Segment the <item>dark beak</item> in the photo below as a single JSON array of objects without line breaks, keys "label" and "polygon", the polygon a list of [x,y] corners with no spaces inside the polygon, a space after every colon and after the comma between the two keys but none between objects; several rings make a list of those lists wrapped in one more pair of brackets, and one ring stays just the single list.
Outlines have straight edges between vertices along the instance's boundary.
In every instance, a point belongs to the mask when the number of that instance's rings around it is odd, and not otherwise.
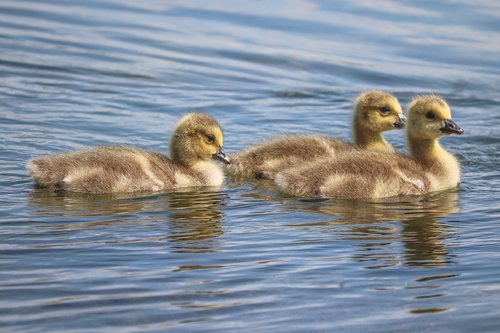
[{"label": "dark beak", "polygon": [[454,122],[450,119],[445,119],[444,122],[445,126],[441,128],[440,129],[441,132],[447,134],[456,134],[460,135],[464,133],[464,130]]},{"label": "dark beak", "polygon": [[218,160],[226,164],[230,164],[230,161],[228,157],[224,152],[222,148],[219,148],[219,150],[217,153],[213,154],[212,155],[213,159]]},{"label": "dark beak", "polygon": [[400,129],[405,127],[406,117],[402,114],[398,114],[398,120],[393,124],[395,128],[396,128]]}]

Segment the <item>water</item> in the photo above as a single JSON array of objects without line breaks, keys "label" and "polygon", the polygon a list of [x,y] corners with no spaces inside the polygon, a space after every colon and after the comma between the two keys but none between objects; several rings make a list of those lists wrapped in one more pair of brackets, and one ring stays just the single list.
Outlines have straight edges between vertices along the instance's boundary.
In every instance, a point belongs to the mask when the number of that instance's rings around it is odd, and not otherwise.
[{"label": "water", "polygon": [[[79,1],[4,1],[0,3],[0,321],[1,332],[131,332],[135,331],[342,332],[498,332],[500,328],[500,251],[499,200],[500,93],[500,5],[490,1],[349,2],[297,1]],[[54,193],[35,189],[24,168],[30,157],[105,144],[128,144],[163,152],[175,121],[186,111],[199,110],[215,116],[226,131],[225,149],[229,153],[280,133],[324,133],[348,140],[351,102],[358,92],[369,87],[392,91],[405,105],[413,95],[431,92],[442,94],[452,106],[455,120],[466,130],[465,135],[445,138],[442,143],[460,159],[464,170],[461,189],[400,202],[303,201],[278,194],[271,184],[229,181],[219,190],[126,196],[95,196]],[[386,136],[399,149],[404,149],[403,133],[394,131]]]}]

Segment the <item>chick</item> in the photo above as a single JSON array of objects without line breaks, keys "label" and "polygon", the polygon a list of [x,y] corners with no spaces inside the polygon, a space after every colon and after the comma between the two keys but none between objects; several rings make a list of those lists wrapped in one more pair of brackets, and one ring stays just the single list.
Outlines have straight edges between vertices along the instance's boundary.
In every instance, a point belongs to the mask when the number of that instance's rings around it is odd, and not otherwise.
[{"label": "chick", "polygon": [[355,144],[350,144],[338,139],[325,136],[309,135],[291,135],[279,137],[246,149],[232,156],[232,163],[225,168],[229,175],[239,177],[253,177],[273,180],[276,173],[287,168],[299,165],[316,158],[334,156],[340,152],[357,148],[364,148],[372,150],[394,152],[393,147],[382,137],[382,132],[396,128],[403,128],[405,121],[399,102],[393,95],[382,91],[370,90],[362,93],[355,99],[352,123],[352,127]]},{"label": "chick", "polygon": [[174,129],[170,142],[170,149],[171,159],[162,154],[131,147],[108,146],[56,155],[40,157],[30,160],[27,164],[28,171],[39,186],[57,190],[88,193],[117,193],[153,191],[168,191],[183,187],[206,186],[220,186],[224,180],[223,172],[213,160],[219,160],[225,163],[229,163],[229,159],[222,150],[223,138],[222,130],[216,120],[209,116],[201,113],[189,113],[180,119]]}]

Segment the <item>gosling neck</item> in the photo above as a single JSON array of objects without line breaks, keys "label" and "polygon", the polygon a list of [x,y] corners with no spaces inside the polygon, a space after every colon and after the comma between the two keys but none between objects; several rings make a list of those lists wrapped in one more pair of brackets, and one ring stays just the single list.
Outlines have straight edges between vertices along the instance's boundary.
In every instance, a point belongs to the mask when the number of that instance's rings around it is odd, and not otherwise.
[{"label": "gosling neck", "polygon": [[434,162],[438,161],[440,156],[443,156],[443,154],[448,154],[445,149],[442,148],[437,139],[425,139],[412,137],[411,135],[407,135],[407,143],[411,156],[418,160],[428,162]]},{"label": "gosling neck", "polygon": [[460,182],[460,165],[457,159],[453,155],[442,148],[437,139],[418,139],[408,136],[407,141],[409,150],[415,161],[421,165],[432,174],[439,177],[434,179],[431,185],[431,190],[440,190],[457,186]]},{"label": "gosling neck", "polygon": [[355,144],[363,148],[380,151],[392,151],[393,149],[391,145],[384,139],[381,132],[376,132],[362,127],[358,124],[353,125],[353,132],[354,140]]}]

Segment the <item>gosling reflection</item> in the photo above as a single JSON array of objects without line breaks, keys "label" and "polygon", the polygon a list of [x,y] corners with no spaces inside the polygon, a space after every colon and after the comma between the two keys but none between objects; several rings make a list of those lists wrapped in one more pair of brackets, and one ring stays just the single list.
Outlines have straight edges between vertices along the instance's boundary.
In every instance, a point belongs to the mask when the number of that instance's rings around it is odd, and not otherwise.
[{"label": "gosling reflection", "polygon": [[440,218],[459,212],[458,201],[458,192],[448,192],[440,193],[427,199],[421,203],[421,208],[407,214],[401,222],[402,226],[401,234],[405,252],[405,264],[409,266],[446,266],[452,262],[446,243],[446,239],[450,231],[446,224],[440,223]]},{"label": "gosling reflection", "polygon": [[[162,228],[165,229],[165,237],[155,237],[155,241],[170,241],[177,252],[204,252],[213,251],[217,244],[215,239],[223,234],[221,223],[223,215],[221,209],[228,195],[208,188],[203,191],[192,191],[186,190],[162,194],[138,196],[137,194],[114,195],[89,195],[74,193],[56,193],[52,191],[42,190],[33,191],[29,196],[29,201],[34,210],[33,214],[37,216],[47,216],[57,224],[57,228],[74,229],[101,226],[121,227],[118,223],[155,223],[155,234]],[[145,240],[152,241],[147,235],[144,239],[134,239],[138,241]],[[134,230],[131,229],[131,238]],[[72,217],[69,221],[66,217]],[[129,237],[126,241],[132,241]]]},{"label": "gosling reflection", "polygon": [[219,192],[175,192],[170,195],[170,200],[164,202],[168,205],[164,209],[168,211],[169,217],[169,226],[170,232],[166,239],[176,242],[175,246],[178,252],[212,252],[217,246],[217,238],[223,234],[221,223],[223,214],[221,208],[228,196]]},{"label": "gosling reflection", "polygon": [[[377,268],[400,265],[403,257],[403,264],[410,266],[444,266],[452,261],[444,241],[449,233],[448,227],[440,222],[440,218],[459,211],[458,204],[458,194],[455,190],[428,196],[408,198],[403,202],[370,202],[339,200],[313,201],[294,202],[294,209],[315,213],[334,215],[335,219],[323,222],[303,223],[298,226],[321,228],[322,232],[340,234],[342,239],[359,242],[360,250],[354,256],[357,261],[372,263],[366,268]],[[396,252],[400,241],[403,246],[403,253]],[[395,222],[400,221],[401,229],[398,224],[384,222]]]},{"label": "gosling reflection", "polygon": [[59,217],[70,216],[76,217],[77,216],[103,216],[107,217],[115,215],[116,219],[103,221],[97,221],[86,225],[110,224],[124,219],[121,217],[131,214],[137,213],[151,208],[151,204],[146,199],[149,197],[142,197],[130,194],[117,195],[110,195],[106,194],[98,195],[91,195],[76,193],[56,192],[43,189],[38,189],[30,193],[29,198],[29,202],[36,210],[32,213],[36,216],[55,216]]}]

